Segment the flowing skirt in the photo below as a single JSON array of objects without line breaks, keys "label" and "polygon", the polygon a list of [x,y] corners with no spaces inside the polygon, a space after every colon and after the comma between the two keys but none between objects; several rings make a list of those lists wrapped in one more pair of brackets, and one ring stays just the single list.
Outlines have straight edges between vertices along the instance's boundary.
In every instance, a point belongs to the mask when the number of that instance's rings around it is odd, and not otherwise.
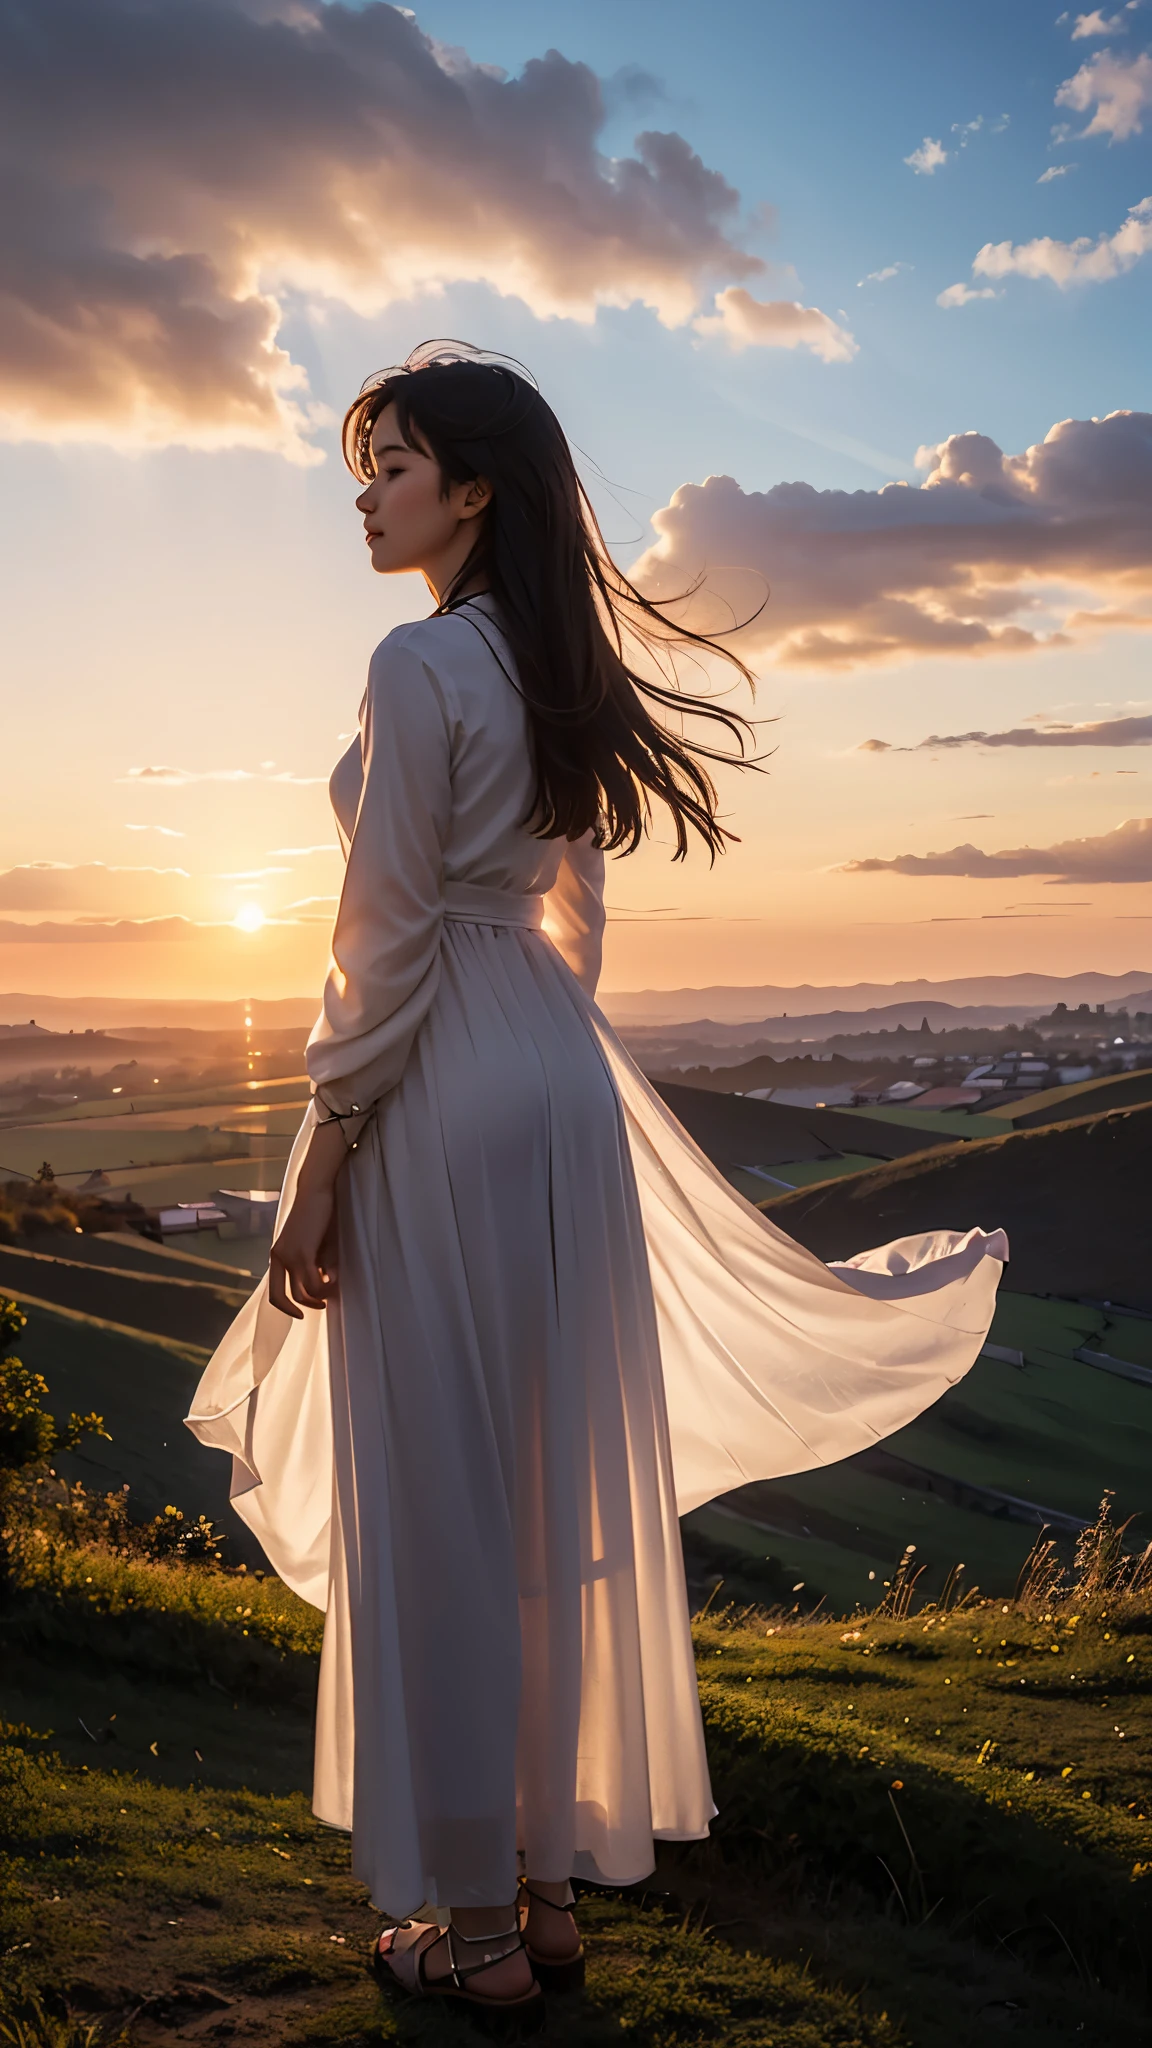
[{"label": "flowing skirt", "polygon": [[234,1454],[234,1501],[289,1584],[327,1610],[317,1723],[316,1813],[353,1833],[353,1867],[384,1911],[504,1902],[514,1895],[518,1850],[536,1878],[636,1882],[653,1868],[653,1839],[702,1837],[712,1817],[676,1514],[739,1483],[832,1462],[902,1426],[969,1369],[986,1335],[1005,1246],[1001,1235],[932,1233],[835,1269],[820,1264],[732,1191],[655,1096],[545,937],[525,929],[447,922],[439,988],[401,1080],[369,1124],[339,1184],[339,1293],[328,1314],[289,1324],[258,1289],[210,1363],[188,1422],[200,1438]]}]

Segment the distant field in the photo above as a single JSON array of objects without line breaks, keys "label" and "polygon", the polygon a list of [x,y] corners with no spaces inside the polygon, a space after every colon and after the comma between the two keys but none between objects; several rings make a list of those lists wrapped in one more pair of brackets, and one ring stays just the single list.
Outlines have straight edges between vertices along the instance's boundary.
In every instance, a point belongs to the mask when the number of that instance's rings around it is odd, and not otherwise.
[{"label": "distant field", "polygon": [[185,1160],[241,1157],[249,1148],[239,1133],[213,1131],[204,1126],[178,1129],[135,1128],[135,1120],[123,1120],[94,1127],[86,1123],[27,1128],[0,1132],[0,1176],[35,1175],[46,1159],[59,1175],[85,1175],[93,1171],[175,1164]]},{"label": "distant field", "polygon": [[924,1133],[926,1145],[935,1137],[960,1139],[1003,1135],[1003,1122],[990,1120],[987,1114],[973,1114],[962,1111],[920,1111],[912,1104],[878,1104],[842,1110],[831,1110],[829,1114],[862,1119]]},{"label": "distant field", "polygon": [[[113,1098],[104,1096],[68,1104],[38,1114],[35,1121],[38,1126],[101,1117],[137,1116],[168,1111],[214,1112],[204,1121],[215,1122],[219,1106],[240,1103],[272,1104],[306,1099],[311,1089],[307,1074],[269,1082],[232,1082],[215,1088],[175,1089],[151,1088]],[[22,1127],[19,1117],[3,1120],[11,1127]]]}]

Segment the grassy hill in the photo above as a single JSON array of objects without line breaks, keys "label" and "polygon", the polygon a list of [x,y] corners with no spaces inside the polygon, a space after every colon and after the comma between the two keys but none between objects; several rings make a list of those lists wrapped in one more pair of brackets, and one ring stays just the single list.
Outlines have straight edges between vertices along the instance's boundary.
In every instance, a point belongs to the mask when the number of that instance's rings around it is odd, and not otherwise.
[{"label": "grassy hill", "polygon": [[0,1291],[22,1300],[27,1297],[58,1304],[129,1328],[175,1339],[181,1343],[211,1352],[252,1290],[241,1283],[178,1276],[167,1269],[156,1275],[16,1246],[0,1244]]},{"label": "grassy hill", "polygon": [[[928,1611],[909,1617],[874,1608],[847,1626],[776,1613],[725,1611],[695,1624],[701,1694],[718,1815],[709,1843],[663,1845],[651,1885],[581,1895],[590,1977],[583,1997],[552,2000],[548,2039],[567,2048],[964,2048],[1007,2026],[1037,2048],[1144,2044],[1151,1800],[1152,1661],[1147,1601],[1091,1593]],[[470,2038],[439,2014],[382,2005],[361,1960],[379,1919],[350,1873],[347,1840],[315,1823],[308,1808],[309,1734],[322,1620],[272,1578],[122,1558],[97,1545],[37,1544],[28,1533],[3,1606],[0,1937],[5,1959],[0,2018],[33,2013],[37,1993],[101,2021],[100,2039],[156,2048],[177,2038],[244,2039],[257,2048],[366,2048],[390,2041],[437,2045]],[[89,2040],[30,2029],[29,2048]]]},{"label": "grassy hill", "polygon": [[1018,1129],[1033,1128],[1046,1123],[1148,1103],[1152,1098],[1152,1069],[1145,1068],[1121,1075],[1105,1076],[1042,1091],[1015,1103],[992,1108],[987,1112],[992,1118],[1010,1121]]},{"label": "grassy hill", "polygon": [[825,1260],[840,1259],[898,1237],[937,1228],[1006,1227],[1011,1246],[1010,1284],[1015,1292],[1113,1301],[1152,1312],[1152,1269],[1147,1240],[1148,1191],[1152,1178],[1152,1104],[917,1154],[807,1190],[760,1203],[774,1222]]},{"label": "grassy hill", "polygon": [[793,1187],[852,1172],[876,1159],[893,1159],[921,1150],[933,1141],[920,1130],[910,1130],[897,1120],[869,1120],[850,1111],[808,1109],[660,1081],[658,1092],[697,1144],[747,1199],[758,1200],[770,1185]]}]

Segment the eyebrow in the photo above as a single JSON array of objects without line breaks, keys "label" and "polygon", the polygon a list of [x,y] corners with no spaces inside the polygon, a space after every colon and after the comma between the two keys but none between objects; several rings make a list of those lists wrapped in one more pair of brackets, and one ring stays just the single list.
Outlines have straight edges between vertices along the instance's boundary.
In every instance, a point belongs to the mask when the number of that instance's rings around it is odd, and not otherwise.
[{"label": "eyebrow", "polygon": [[402,453],[415,452],[405,444],[384,444],[380,449],[373,451],[377,460],[382,456],[391,453],[398,452]]}]

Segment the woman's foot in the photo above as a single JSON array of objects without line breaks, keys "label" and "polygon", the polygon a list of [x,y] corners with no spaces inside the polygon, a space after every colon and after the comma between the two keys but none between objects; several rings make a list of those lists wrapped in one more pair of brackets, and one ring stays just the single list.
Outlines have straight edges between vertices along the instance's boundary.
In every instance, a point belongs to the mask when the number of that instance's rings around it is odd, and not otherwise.
[{"label": "woman's foot", "polygon": [[574,1899],[569,1883],[548,1883],[528,1880],[521,1886],[520,1903],[521,1926],[528,1948],[537,1956],[550,1962],[569,1961],[579,1953],[582,1944],[573,1913]]},{"label": "woman's foot", "polygon": [[[450,1955],[448,1934],[436,1923],[408,1922],[383,1929],[377,1945],[379,1967],[387,1970],[404,1990],[411,1992],[450,1981],[454,1962],[462,1976],[464,1992],[472,1998],[503,2003],[523,1998],[534,1989],[532,1969],[512,1923],[512,1909],[500,1914],[502,1932],[467,1935],[454,1923]],[[486,1917],[478,1913],[464,1916],[469,1920]]]},{"label": "woman's foot", "polygon": [[573,1912],[573,1895],[569,1884],[540,1882],[527,1879],[521,1887],[519,1916],[526,1954],[536,1978],[543,1988],[557,1991],[578,1989],[584,1980],[584,1950]]}]

